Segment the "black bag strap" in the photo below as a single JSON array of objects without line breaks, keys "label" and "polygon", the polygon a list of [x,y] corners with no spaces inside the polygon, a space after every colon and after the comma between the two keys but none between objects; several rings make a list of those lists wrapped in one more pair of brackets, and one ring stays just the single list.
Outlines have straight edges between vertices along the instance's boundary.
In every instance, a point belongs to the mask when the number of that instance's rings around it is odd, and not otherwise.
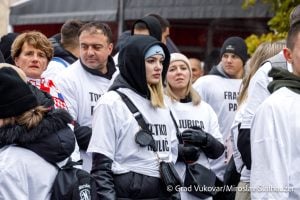
[{"label": "black bag strap", "polygon": [[60,168],[63,169],[69,169],[75,167],[73,166],[82,165],[83,164],[83,160],[81,159],[77,161],[72,161],[70,157],[69,159],[65,165]]},{"label": "black bag strap", "polygon": [[135,105],[132,102],[125,94],[119,91],[115,90],[115,92],[117,92],[121,97],[124,102],[132,113],[135,118],[140,126],[141,126],[142,129],[148,130],[148,128],[144,119],[142,115]]},{"label": "black bag strap", "polygon": [[152,134],[151,133],[141,113],[129,98],[123,93],[119,91],[115,90],[113,90],[119,94],[123,101],[127,106],[132,113],[133,115],[137,121],[139,125],[143,130],[148,130],[144,133],[146,133],[150,135],[152,139],[152,143],[149,146],[154,150],[152,151],[157,152],[157,149],[154,142],[155,141]]},{"label": "black bag strap", "polygon": [[170,112],[171,117],[176,129],[176,132],[177,138],[179,142],[179,144],[183,144],[182,138],[181,137],[181,133],[178,126],[176,121],[171,111]]},{"label": "black bag strap", "polygon": [[67,169],[71,169],[75,166],[84,164],[83,163],[83,160],[81,159],[77,161],[72,161],[71,157],[69,157],[65,164],[61,166],[60,166],[56,163],[48,162],[57,168],[58,170]]},{"label": "black bag strap", "polygon": [[[179,141],[179,144],[183,144],[183,141],[181,137],[181,133],[178,126],[174,116],[170,110],[170,114],[173,122],[176,128],[177,133],[176,133],[178,141]],[[188,167],[188,163],[184,163],[186,164],[186,167]],[[204,167],[206,166],[200,165]]]}]

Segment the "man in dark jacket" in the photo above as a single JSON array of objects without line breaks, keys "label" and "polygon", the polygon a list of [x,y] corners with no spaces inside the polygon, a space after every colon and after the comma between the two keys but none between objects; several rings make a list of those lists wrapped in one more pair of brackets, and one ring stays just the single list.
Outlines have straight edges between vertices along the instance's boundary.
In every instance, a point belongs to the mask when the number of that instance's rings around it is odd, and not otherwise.
[{"label": "man in dark jacket", "polygon": [[[125,46],[128,39],[131,35],[148,35],[152,36],[158,40],[159,41],[163,40],[162,39],[162,29],[159,21],[153,16],[146,16],[142,18],[135,21],[133,25],[131,30],[125,31],[120,37],[116,46],[116,49],[119,51]],[[118,57],[119,53],[117,53],[114,57],[114,61],[117,66],[118,64]]]}]

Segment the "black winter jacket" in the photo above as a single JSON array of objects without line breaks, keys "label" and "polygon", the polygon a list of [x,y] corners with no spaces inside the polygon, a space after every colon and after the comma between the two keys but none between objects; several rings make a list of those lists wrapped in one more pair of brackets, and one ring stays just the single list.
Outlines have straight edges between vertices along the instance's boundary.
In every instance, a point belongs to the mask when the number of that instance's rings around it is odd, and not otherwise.
[{"label": "black winter jacket", "polygon": [[64,110],[59,109],[57,110],[52,110],[47,113],[44,118],[39,124],[39,125],[29,130],[25,127],[17,124],[13,125],[8,125],[0,128],[0,146],[15,144],[29,149],[33,151],[49,162],[54,163],[62,161],[70,156],[74,150],[75,146],[75,137],[73,132],[68,125],[72,120],[71,116]]}]

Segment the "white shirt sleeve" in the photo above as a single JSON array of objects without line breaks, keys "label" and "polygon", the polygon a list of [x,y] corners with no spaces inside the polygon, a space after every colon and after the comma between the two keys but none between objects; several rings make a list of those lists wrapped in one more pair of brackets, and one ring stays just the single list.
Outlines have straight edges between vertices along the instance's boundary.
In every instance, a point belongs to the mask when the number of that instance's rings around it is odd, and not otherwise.
[{"label": "white shirt sleeve", "polygon": [[284,137],[283,133],[286,133],[281,118],[277,112],[275,107],[265,102],[258,110],[255,115],[251,129],[251,153],[252,161],[250,183],[251,189],[251,199],[289,199],[289,193],[286,191],[275,191],[289,187],[289,177],[288,160],[286,151],[286,147],[284,144]]},{"label": "white shirt sleeve", "polygon": [[116,145],[116,128],[120,127],[117,122],[115,112],[114,114],[114,109],[111,108],[110,105],[106,104],[99,104],[99,101],[98,104],[95,109],[94,116],[93,114],[92,131],[92,135],[89,146],[87,152],[97,152],[103,154],[109,158],[113,160],[114,160],[115,151]]},{"label": "white shirt sleeve", "polygon": [[78,109],[77,96],[80,91],[76,91],[76,87],[74,82],[70,81],[69,77],[64,77],[64,74],[61,74],[56,80],[56,85],[63,95],[64,95],[64,99],[67,105],[69,113],[70,113],[73,118],[73,119],[77,121],[78,113]]},{"label": "white shirt sleeve", "polygon": [[[55,82],[56,82],[56,79],[59,74],[66,69],[65,65],[56,61],[50,61],[48,65],[46,70],[42,73],[42,77],[45,78],[52,80]],[[65,63],[68,65],[70,64]],[[64,62],[63,60],[62,62]]]},{"label": "white shirt sleeve", "polygon": [[246,101],[245,102],[245,111],[242,122],[241,127],[241,128],[245,129],[249,129],[251,126],[254,115],[259,105],[269,96],[270,96],[270,93],[267,88],[268,85],[272,79],[268,77],[268,73],[270,70],[272,66],[271,66],[270,62],[266,62],[263,66],[259,68],[252,78],[249,85],[248,92],[248,97]]},{"label": "white shirt sleeve", "polygon": [[2,200],[9,199],[16,199],[29,200],[27,191],[24,190],[24,182],[18,179],[19,176],[15,176],[14,174],[10,174],[9,172],[2,171],[0,174],[1,179],[0,180],[0,186],[1,184],[0,191],[0,199],[4,199]]}]

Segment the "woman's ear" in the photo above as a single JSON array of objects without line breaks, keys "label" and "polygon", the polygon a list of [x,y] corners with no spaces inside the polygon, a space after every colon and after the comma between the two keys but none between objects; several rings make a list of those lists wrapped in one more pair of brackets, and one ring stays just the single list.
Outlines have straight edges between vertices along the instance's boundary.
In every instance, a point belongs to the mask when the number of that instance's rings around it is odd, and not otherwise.
[{"label": "woman's ear", "polygon": [[18,66],[18,57],[15,57],[14,60],[15,65]]},{"label": "woman's ear", "polygon": [[284,56],[288,63],[292,64],[293,57],[292,59],[292,53],[290,49],[285,47],[284,49],[283,47],[283,52]]}]

